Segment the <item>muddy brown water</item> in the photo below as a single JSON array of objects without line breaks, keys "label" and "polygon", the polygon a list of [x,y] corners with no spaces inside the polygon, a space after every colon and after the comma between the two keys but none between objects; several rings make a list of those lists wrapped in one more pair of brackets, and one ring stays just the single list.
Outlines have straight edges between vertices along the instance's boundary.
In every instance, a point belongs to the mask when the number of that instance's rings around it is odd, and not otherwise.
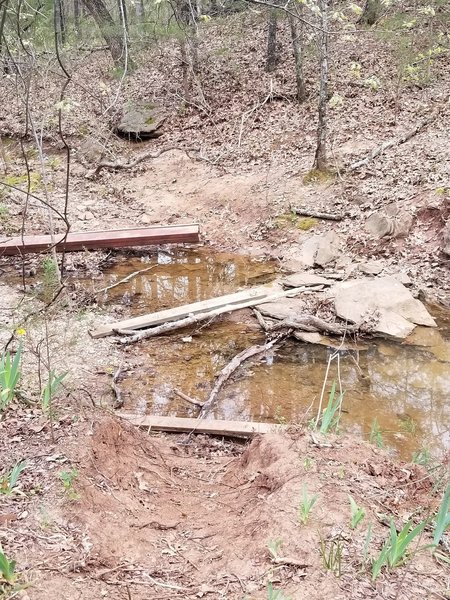
[{"label": "muddy brown water", "polygon": [[[448,400],[450,393],[450,316],[430,307],[439,324],[439,329],[418,328],[404,344],[380,340],[369,340],[364,351],[348,350],[340,352],[340,371],[342,386],[345,392],[342,428],[369,439],[375,419],[381,431],[384,444],[394,449],[405,459],[422,450],[441,457],[450,446],[450,410]],[[121,383],[127,411],[163,415],[196,416],[196,409],[173,393],[175,388],[202,401],[206,398],[217,373],[234,355],[250,345],[264,341],[264,336],[247,313],[239,312],[209,326],[202,326],[145,342],[130,348],[128,356],[132,366]],[[159,310],[232,292],[243,287],[268,283],[276,277],[278,264],[260,259],[213,252],[205,249],[180,249],[160,250],[144,259],[126,258],[103,274],[106,286],[148,266],[152,269],[108,291],[102,299],[108,304],[125,304],[130,315]],[[333,350],[326,347],[289,341],[273,352],[244,364],[222,390],[211,416],[215,418],[283,422],[298,422],[315,415],[329,357]],[[337,364],[333,361],[327,389],[337,374]]]}]

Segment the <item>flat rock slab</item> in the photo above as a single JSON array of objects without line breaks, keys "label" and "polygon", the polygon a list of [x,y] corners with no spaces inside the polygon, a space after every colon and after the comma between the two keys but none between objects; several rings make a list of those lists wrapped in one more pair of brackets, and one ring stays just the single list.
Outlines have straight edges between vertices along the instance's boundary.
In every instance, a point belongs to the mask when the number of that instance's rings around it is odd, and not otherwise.
[{"label": "flat rock slab", "polygon": [[330,286],[333,282],[328,279],[324,277],[319,276],[312,273],[305,272],[303,273],[296,273],[282,279],[282,284],[286,287],[300,287],[304,285],[309,287],[322,286]]},{"label": "flat rock slab", "polygon": [[280,320],[289,319],[294,319],[304,312],[305,306],[304,302],[300,299],[296,298],[284,298],[277,301],[260,304],[257,306],[259,312],[264,316]]},{"label": "flat rock slab", "polygon": [[374,328],[376,332],[398,339],[404,339],[414,330],[415,325],[436,326],[435,322],[422,303],[413,297],[410,291],[396,279],[392,277],[380,277],[376,279],[359,279],[339,283],[331,290],[334,295],[336,315],[353,323],[361,322],[372,314],[377,317],[378,321]]}]

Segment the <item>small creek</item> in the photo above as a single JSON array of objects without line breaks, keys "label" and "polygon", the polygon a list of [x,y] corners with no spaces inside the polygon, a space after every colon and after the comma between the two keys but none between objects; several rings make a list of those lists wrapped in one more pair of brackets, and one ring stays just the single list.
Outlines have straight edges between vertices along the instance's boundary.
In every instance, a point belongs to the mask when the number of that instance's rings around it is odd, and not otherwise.
[{"label": "small creek", "polygon": [[[450,407],[448,401],[450,389],[450,314],[430,307],[439,324],[439,329],[418,328],[404,344],[375,339],[367,342],[364,350],[348,350],[341,352],[341,379],[345,394],[342,428],[368,438],[375,418],[379,425],[385,445],[396,449],[402,458],[410,459],[413,453],[425,449],[439,458],[450,446]],[[235,313],[218,323],[147,341],[128,350],[128,359],[132,366],[121,383],[127,411],[165,415],[196,416],[195,408],[173,394],[174,387],[202,401],[206,398],[216,374],[234,355],[252,344],[262,342],[265,338],[254,320]],[[153,268],[108,291],[103,300],[108,304],[126,303],[131,315],[159,310],[232,292],[242,287],[267,283],[276,277],[277,263],[201,249],[160,250],[149,256],[146,265],[138,258],[126,258],[104,273],[106,286],[148,266]],[[292,341],[261,359],[245,362],[235,377],[224,386],[211,416],[217,418],[287,422],[302,421],[307,413],[310,419],[315,413],[331,348]],[[335,365],[331,370],[330,381],[337,376]]]}]

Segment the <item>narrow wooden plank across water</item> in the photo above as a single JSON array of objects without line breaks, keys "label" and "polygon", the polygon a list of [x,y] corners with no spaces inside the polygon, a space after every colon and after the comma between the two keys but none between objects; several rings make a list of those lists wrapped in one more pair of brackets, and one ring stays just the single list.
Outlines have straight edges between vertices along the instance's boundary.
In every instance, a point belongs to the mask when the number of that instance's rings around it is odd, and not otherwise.
[{"label": "narrow wooden plank across water", "polygon": [[134,425],[141,427],[149,428],[153,431],[161,431],[177,433],[190,432],[218,435],[226,437],[252,437],[253,435],[279,432],[283,431],[286,427],[281,425],[261,422],[238,421],[222,420],[208,420],[192,418],[168,417],[144,415],[139,415],[127,413],[118,413],[118,415]]},{"label": "narrow wooden plank across water", "polygon": [[248,305],[247,303],[266,298],[270,293],[274,291],[274,287],[257,287],[226,295],[177,307],[124,320],[100,326],[91,332],[92,337],[98,338],[110,335],[116,330],[135,330],[159,325],[163,323],[180,319],[192,314],[194,315],[223,307],[229,306],[231,312],[234,307],[239,308],[243,305]]},{"label": "narrow wooden plank across water", "polygon": [[199,243],[199,224],[193,224],[189,225],[181,225],[98,231],[69,233],[64,241],[64,234],[56,234],[53,241],[51,235],[43,235],[16,237],[2,240],[0,237],[0,255],[16,255],[42,252],[55,245],[57,251],[68,251],[95,250],[105,248],[119,248],[176,243]]}]

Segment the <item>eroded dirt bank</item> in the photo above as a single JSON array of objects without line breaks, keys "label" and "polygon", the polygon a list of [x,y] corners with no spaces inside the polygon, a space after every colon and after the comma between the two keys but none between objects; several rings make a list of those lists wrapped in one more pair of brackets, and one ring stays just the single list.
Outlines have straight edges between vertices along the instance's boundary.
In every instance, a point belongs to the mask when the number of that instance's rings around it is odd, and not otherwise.
[{"label": "eroded dirt bank", "polygon": [[[439,500],[428,472],[418,465],[394,464],[382,450],[344,436],[323,439],[300,427],[285,434],[269,434],[244,446],[200,436],[189,440],[168,436],[153,436],[95,412],[86,411],[78,423],[62,422],[56,431],[56,444],[51,443],[48,430],[34,431],[32,419],[8,423],[9,444],[1,435],[2,454],[8,444],[11,453],[29,460],[20,485],[20,495],[3,500],[0,530],[4,547],[17,556],[24,578],[33,584],[19,596],[37,599],[159,598],[268,599],[268,581],[290,598],[404,598],[445,597],[446,571],[425,551],[418,552],[408,564],[383,575],[373,583],[367,561],[378,553],[388,534],[388,521],[392,516],[399,525],[413,515],[420,520],[435,510]],[[341,546],[340,577],[325,568],[320,548],[328,550]],[[305,525],[299,521],[299,510],[304,488],[318,497]],[[350,528],[349,493],[367,514],[356,530]],[[75,473],[69,484],[64,490],[60,471]],[[367,556],[364,550],[369,522],[374,528]],[[428,544],[430,534],[425,532],[418,545]]]}]

